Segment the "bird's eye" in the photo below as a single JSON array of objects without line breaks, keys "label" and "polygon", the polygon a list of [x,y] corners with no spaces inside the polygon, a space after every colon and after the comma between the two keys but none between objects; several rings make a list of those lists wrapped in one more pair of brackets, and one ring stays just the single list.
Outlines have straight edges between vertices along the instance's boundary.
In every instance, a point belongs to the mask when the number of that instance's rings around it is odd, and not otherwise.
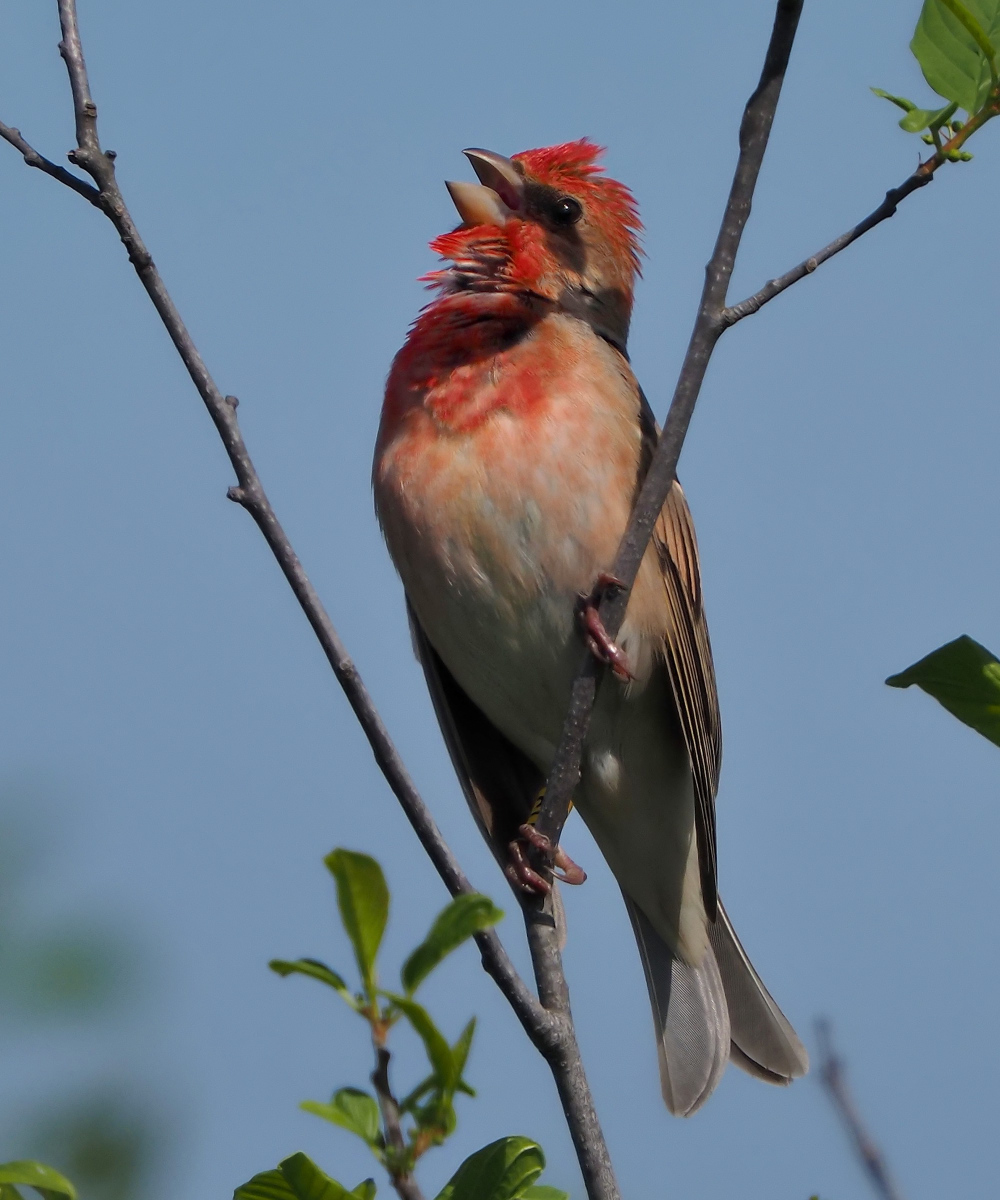
[{"label": "bird's eye", "polygon": [[563,196],[554,205],[552,211],[553,220],[558,224],[568,226],[577,223],[583,214],[582,206],[576,199],[570,196]]}]

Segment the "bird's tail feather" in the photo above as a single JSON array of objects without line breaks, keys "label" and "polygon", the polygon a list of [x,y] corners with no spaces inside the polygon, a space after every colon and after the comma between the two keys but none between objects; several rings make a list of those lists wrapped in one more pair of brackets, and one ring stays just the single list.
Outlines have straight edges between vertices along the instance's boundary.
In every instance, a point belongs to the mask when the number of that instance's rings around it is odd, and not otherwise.
[{"label": "bird's tail feather", "polygon": [[785,1084],[807,1072],[809,1063],[807,1052],[791,1026],[761,981],[742,946],[724,909],[720,903],[717,921],[709,927],[709,936],[725,991],[731,1028],[733,1062],[752,1075],[772,1083]]},{"label": "bird's tail feather", "polygon": [[693,967],[674,954],[641,911],[629,898],[624,898],[638,944],[650,998],[657,1040],[662,1094],[668,1109],[676,1115],[690,1115],[706,1101],[720,1080],[730,1056],[731,1034],[725,991],[713,949],[709,946],[699,966]]}]

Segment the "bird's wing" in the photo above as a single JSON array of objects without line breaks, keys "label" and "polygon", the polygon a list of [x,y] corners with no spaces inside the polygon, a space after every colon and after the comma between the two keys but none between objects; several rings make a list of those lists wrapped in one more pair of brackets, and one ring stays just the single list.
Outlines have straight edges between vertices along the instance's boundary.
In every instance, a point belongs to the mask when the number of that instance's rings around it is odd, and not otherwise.
[{"label": "bird's wing", "polygon": [[415,653],[422,666],[435,711],[451,758],[467,801],[480,829],[502,868],[509,862],[508,845],[516,838],[519,826],[526,821],[544,780],[536,766],[496,728],[460,687],[429,642],[412,608],[407,604]]},{"label": "bird's wing", "polygon": [[[692,518],[680,484],[675,480],[656,524],[651,541],[659,561],[664,587],[667,618],[664,637],[663,653],[693,776],[696,831],[704,906],[709,919],[714,922],[718,911],[715,803],[721,765],[721,722],[713,660],[703,605],[699,556]],[[649,403],[639,387],[639,415],[643,448],[636,488],[637,496],[654,452],[659,431]]]},{"label": "bird's wing", "polygon": [[711,647],[702,602],[699,559],[692,519],[681,486],[675,481],[654,530],[652,541],[661,569],[668,616],[664,636],[663,654],[693,777],[696,831],[703,898],[707,916],[714,922],[717,912],[717,869],[715,803],[721,764],[721,724]]}]

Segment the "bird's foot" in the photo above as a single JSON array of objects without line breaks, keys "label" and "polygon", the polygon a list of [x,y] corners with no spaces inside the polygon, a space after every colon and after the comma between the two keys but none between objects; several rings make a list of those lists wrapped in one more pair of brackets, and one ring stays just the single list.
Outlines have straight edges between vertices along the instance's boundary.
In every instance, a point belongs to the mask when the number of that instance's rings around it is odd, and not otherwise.
[{"label": "bird's foot", "polygon": [[507,876],[517,887],[530,894],[546,894],[552,889],[549,881],[532,867],[528,858],[527,848],[532,847],[541,853],[554,877],[561,882],[573,885],[583,884],[587,877],[585,871],[570,858],[560,846],[553,847],[550,839],[527,822],[518,827],[519,836],[509,844],[510,861],[506,869]]},{"label": "bird's foot", "polygon": [[596,659],[611,668],[616,677],[627,682],[634,678],[630,668],[628,657],[607,632],[598,610],[601,594],[609,588],[625,588],[624,583],[615,576],[601,571],[590,595],[581,599],[579,616],[585,643]]}]

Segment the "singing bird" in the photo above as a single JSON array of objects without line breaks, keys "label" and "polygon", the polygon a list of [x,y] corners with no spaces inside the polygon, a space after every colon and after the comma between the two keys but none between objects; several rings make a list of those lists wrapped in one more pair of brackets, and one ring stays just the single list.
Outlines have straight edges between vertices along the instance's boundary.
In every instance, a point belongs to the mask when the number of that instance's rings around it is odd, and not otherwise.
[{"label": "singing bird", "polygon": [[[606,636],[591,603],[583,629],[580,603],[608,573],[655,443],[657,427],[625,352],[642,229],[632,194],[597,165],[601,148],[586,139],[505,157],[478,148],[464,151],[481,182],[447,184],[462,223],[430,244],[447,265],[425,277],[438,295],[417,317],[388,377],[373,470],[376,510],[390,553],[404,584],[413,637],[447,745],[472,811],[496,855],[521,887],[546,887],[519,850],[555,753],[584,637],[611,666],[600,682],[574,802],[620,885],[637,940],[653,1011],[663,1097],[671,1113],[690,1115],[711,1095],[729,1060],[763,1080],[783,1085],[808,1070],[806,1051],[749,962],[717,895],[715,804],[720,765],[720,716],[693,523],[682,489],[674,483],[638,573],[616,646]],[[583,873],[562,854],[563,876],[578,882]]]}]

